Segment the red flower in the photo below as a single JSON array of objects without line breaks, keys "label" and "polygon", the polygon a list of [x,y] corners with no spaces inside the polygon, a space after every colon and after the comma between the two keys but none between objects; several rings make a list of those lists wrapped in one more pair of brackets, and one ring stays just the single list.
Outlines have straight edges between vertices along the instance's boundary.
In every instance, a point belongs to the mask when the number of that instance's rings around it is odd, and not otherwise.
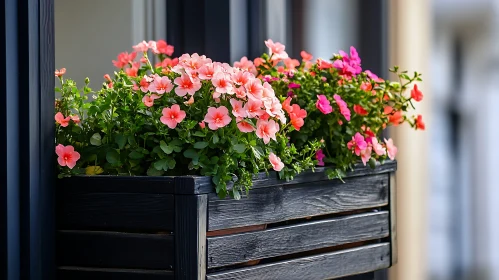
[{"label": "red flower", "polygon": [[415,100],[417,102],[421,101],[423,99],[423,95],[421,91],[418,88],[417,84],[416,83],[411,91],[411,98]]},{"label": "red flower", "polygon": [[422,115],[418,115],[416,119],[415,118],[415,123],[416,129],[423,130],[425,130],[425,124],[422,119]]},{"label": "red flower", "polygon": [[354,111],[358,114],[362,116],[364,116],[368,114],[368,113],[361,105],[357,105],[357,104],[353,106]]}]

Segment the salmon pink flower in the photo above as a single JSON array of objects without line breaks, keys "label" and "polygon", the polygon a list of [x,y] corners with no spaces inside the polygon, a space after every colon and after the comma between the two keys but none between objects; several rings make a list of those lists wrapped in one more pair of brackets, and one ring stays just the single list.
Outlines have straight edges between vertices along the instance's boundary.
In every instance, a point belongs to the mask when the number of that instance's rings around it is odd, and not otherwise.
[{"label": "salmon pink flower", "polygon": [[422,115],[418,115],[416,119],[415,118],[415,123],[416,129],[423,130],[425,130],[425,123],[423,122]]},{"label": "salmon pink flower", "polygon": [[141,91],[145,93],[149,91],[150,83],[153,80],[146,76],[145,76],[141,79],[140,83],[140,87]]},{"label": "salmon pink flower", "polygon": [[216,130],[220,128],[224,127],[230,123],[232,119],[231,118],[228,113],[229,113],[228,110],[225,106],[221,106],[217,108],[213,107],[209,107],[208,110],[207,114],[205,116],[204,121],[209,124],[208,125],[211,130]]},{"label": "salmon pink flower", "polygon": [[58,77],[62,77],[66,72],[66,68],[62,68],[59,70],[56,69],[55,72],[55,76]]},{"label": "salmon pink flower", "polygon": [[192,105],[193,104],[195,100],[194,101],[194,96],[192,96],[187,100],[189,101],[185,101],[184,104],[187,105]]},{"label": "salmon pink flower", "polygon": [[299,131],[304,124],[304,119],[307,115],[307,114],[306,110],[300,108],[299,105],[295,104],[293,104],[291,113],[288,113],[290,117],[291,121],[290,122],[297,131]]},{"label": "salmon pink flower", "polygon": [[69,120],[70,122],[71,117],[67,116],[69,117],[64,118],[63,114],[60,112],[58,112],[55,116],[55,121],[63,127],[67,127],[69,124]]},{"label": "salmon pink flower", "polygon": [[230,101],[232,108],[232,114],[236,117],[238,117],[243,118],[247,116],[246,111],[243,107],[243,102],[235,99],[230,99]]},{"label": "salmon pink flower", "polygon": [[320,166],[324,166],[325,165],[323,161],[323,160],[325,157],[324,153],[323,153],[322,149],[319,149],[316,153],[315,158],[316,156],[316,160],[318,160],[318,164],[316,165]]},{"label": "salmon pink flower", "polygon": [[411,91],[411,95],[412,99],[413,99],[417,102],[421,101],[423,99],[423,95],[421,91],[418,88],[417,84],[414,84],[414,86],[412,90]]},{"label": "salmon pink flower", "polygon": [[109,74],[106,74],[102,77],[109,82],[112,82],[112,80]]},{"label": "salmon pink flower", "polygon": [[310,53],[305,52],[307,51],[302,50],[300,53],[301,56],[303,61],[310,61],[314,58],[313,57]]},{"label": "salmon pink flower", "polygon": [[398,150],[397,147],[393,144],[393,140],[391,138],[387,140],[386,137],[384,140],[386,144],[386,148],[388,156],[391,160],[394,160]]},{"label": "salmon pink flower", "polygon": [[143,102],[145,106],[150,107],[152,107],[154,103],[154,100],[160,98],[159,96],[155,94],[150,94],[152,95],[146,95],[142,98],[142,102]]},{"label": "salmon pink flower", "polygon": [[269,40],[265,41],[265,45],[269,48],[269,53],[271,57],[271,60],[275,61],[282,60],[286,58],[288,58],[288,54],[285,51],[285,46],[282,44],[278,42],[274,43],[271,39],[267,39]]},{"label": "salmon pink flower", "polygon": [[375,137],[371,137],[372,147],[374,151],[378,156],[382,156],[386,154],[386,151],[384,147],[379,143],[377,138]]},{"label": "salmon pink flower", "polygon": [[76,165],[76,163],[80,158],[80,154],[74,150],[74,147],[70,145],[66,146],[60,144],[56,146],[56,154],[58,155],[58,159],[57,159],[60,166],[66,166],[71,169]]},{"label": "salmon pink flower", "polygon": [[250,73],[246,71],[237,71],[233,74],[232,75],[232,81],[237,85],[244,85],[250,81],[250,80],[255,77]]},{"label": "salmon pink flower", "polygon": [[372,147],[367,147],[367,148],[361,151],[360,153],[361,159],[364,165],[365,166],[371,157],[372,151]]},{"label": "salmon pink flower", "polygon": [[70,117],[73,122],[77,124],[80,123],[80,117],[77,115],[71,115]]},{"label": "salmon pink flower", "polygon": [[244,86],[239,86],[241,87],[236,87],[234,90],[236,97],[241,99],[245,99],[246,95],[246,90]]},{"label": "salmon pink flower", "polygon": [[136,52],[133,52],[129,54],[128,52],[122,52],[117,56],[117,60],[114,60],[112,61],[114,65],[118,68],[122,68],[132,62],[135,58],[137,54]]},{"label": "salmon pink flower", "polygon": [[389,122],[393,124],[393,126],[397,126],[403,122],[403,120],[402,111],[397,111],[392,114],[388,116],[389,120]]},{"label": "salmon pink flower", "polygon": [[165,107],[167,108],[163,108],[162,113],[160,120],[163,124],[167,125],[170,129],[174,129],[177,125],[179,123],[186,117],[186,115],[185,111],[181,110],[179,105],[177,104],[171,106],[171,108]]},{"label": "salmon pink flower", "polygon": [[289,115],[293,110],[293,108],[290,103],[292,99],[291,97],[287,97],[287,99],[282,103],[282,107]]},{"label": "salmon pink flower", "polygon": [[348,149],[353,150],[357,156],[360,156],[360,152],[365,149],[367,148],[367,144],[362,135],[358,132],[351,138],[353,139],[349,142],[347,144]]},{"label": "salmon pink flower", "polygon": [[143,41],[137,44],[138,45],[133,46],[133,49],[137,52],[147,52],[149,48],[149,44],[145,41]]},{"label": "salmon pink flower", "polygon": [[362,82],[360,86],[360,89],[367,92],[371,92],[372,88],[372,84],[369,82]]},{"label": "salmon pink flower", "polygon": [[206,122],[202,121],[200,123],[199,121],[199,125],[203,130],[205,127],[205,123]]},{"label": "salmon pink flower", "polygon": [[217,65],[213,63],[207,63],[199,68],[198,73],[200,79],[203,80],[211,80],[215,74],[221,70],[220,66]]},{"label": "salmon pink flower", "polygon": [[229,75],[222,72],[217,72],[213,77],[211,81],[214,87],[215,87],[215,91],[213,95],[213,97],[218,98],[222,93],[233,94],[233,92],[231,80]]},{"label": "salmon pink flower", "polygon": [[261,100],[249,99],[247,103],[245,104],[244,108],[246,112],[248,117],[253,118],[259,117],[260,116],[264,114],[264,112],[261,107],[262,107],[262,102]]},{"label": "salmon pink flower", "polygon": [[247,96],[249,96],[251,98],[259,100],[262,98],[263,91],[263,87],[260,79],[253,79],[249,81],[245,85]]},{"label": "salmon pink flower", "polygon": [[126,74],[131,77],[137,77],[138,72],[140,65],[140,63],[138,62],[134,62],[130,68],[125,69]]},{"label": "salmon pink flower", "polygon": [[242,120],[237,123],[238,130],[239,129],[241,132],[245,133],[249,133],[255,131],[255,129],[251,124],[244,120]]},{"label": "salmon pink flower", "polygon": [[264,64],[265,62],[265,60],[263,58],[259,57],[258,57],[254,59],[254,65],[257,67]]},{"label": "salmon pink flower", "polygon": [[251,73],[255,75],[257,74],[257,71],[253,61],[249,60],[248,59],[245,55],[244,57],[242,57],[240,61],[238,61],[234,62],[234,67],[244,70]]},{"label": "salmon pink flower", "polygon": [[263,86],[262,98],[268,98],[272,99],[275,98],[275,92],[271,85],[267,82],[265,82],[264,81]]},{"label": "salmon pink flower", "polygon": [[155,76],[153,81],[150,84],[148,88],[150,92],[155,92],[159,94],[162,94],[170,92],[173,88],[173,84],[169,78],[165,76],[161,77],[159,76]]},{"label": "salmon pink flower", "polygon": [[279,130],[279,125],[273,120],[268,121],[260,119],[257,122],[256,126],[257,128],[256,133],[257,137],[261,138],[265,144],[267,144],[271,141],[269,140],[272,139],[276,142],[276,135],[275,135]]},{"label": "salmon pink flower", "polygon": [[358,115],[365,116],[369,113],[360,105],[356,104],[353,107],[354,110]]},{"label": "salmon pink flower", "polygon": [[300,62],[298,60],[289,58],[285,58],[287,59],[284,59],[284,63],[286,67],[286,69],[291,70],[296,70],[294,69],[300,65]]},{"label": "salmon pink flower", "polygon": [[269,156],[269,160],[271,164],[272,165],[274,170],[278,172],[282,170],[284,168],[284,164],[279,157],[274,154],[275,153],[270,153]]},{"label": "salmon pink flower", "polygon": [[183,74],[179,77],[175,78],[174,82],[177,86],[175,89],[175,93],[179,96],[184,96],[187,94],[193,95],[197,91],[201,88],[201,82],[197,79],[191,79],[187,74]]},{"label": "salmon pink flower", "polygon": [[156,49],[157,53],[165,54],[169,56],[170,56],[173,54],[174,50],[174,46],[170,45],[168,45],[166,41],[162,40],[158,40],[156,43]]},{"label": "salmon pink flower", "polygon": [[328,69],[333,67],[333,64],[327,61],[321,59],[317,59],[317,64],[318,68],[322,70],[323,69]]},{"label": "salmon pink flower", "polygon": [[347,121],[350,121],[351,114],[349,109],[345,101],[344,102],[338,94],[334,94],[333,98],[334,98],[336,102],[340,109],[341,114],[344,116]]},{"label": "salmon pink flower", "polygon": [[333,110],[332,105],[331,107],[330,102],[325,95],[317,95],[318,101],[317,99],[316,106],[323,114],[328,114],[332,112]]},{"label": "salmon pink flower", "polygon": [[388,115],[388,114],[392,113],[393,109],[391,106],[385,106],[384,109],[384,114]]}]

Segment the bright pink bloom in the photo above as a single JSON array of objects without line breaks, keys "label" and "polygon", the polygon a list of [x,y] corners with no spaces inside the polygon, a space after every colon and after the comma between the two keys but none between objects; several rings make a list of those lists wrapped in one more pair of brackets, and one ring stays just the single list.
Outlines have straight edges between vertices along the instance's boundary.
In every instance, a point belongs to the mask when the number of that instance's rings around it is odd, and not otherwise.
[{"label": "bright pink bloom", "polygon": [[203,130],[205,127],[206,126],[204,121],[200,121],[202,122],[199,122],[199,125]]},{"label": "bright pink bloom", "polygon": [[149,44],[145,41],[143,41],[137,44],[138,45],[133,46],[133,49],[137,52],[147,52],[149,48]]},{"label": "bright pink bloom", "polygon": [[152,107],[154,103],[154,100],[160,98],[159,96],[155,94],[150,94],[152,95],[144,95],[143,99],[142,97],[142,102],[148,107]]},{"label": "bright pink bloom", "polygon": [[384,147],[379,143],[377,138],[375,137],[371,137],[372,147],[375,153],[379,156],[385,155],[386,153],[386,151]]},{"label": "bright pink bloom", "polygon": [[331,107],[330,102],[325,95],[317,95],[318,99],[316,103],[316,107],[324,114],[328,114],[332,112],[333,110],[332,105]]},{"label": "bright pink bloom", "polygon": [[355,154],[358,156],[360,155],[361,150],[363,150],[367,148],[367,144],[362,135],[358,132],[354,135],[356,136],[353,136],[351,141],[347,143],[347,147],[351,150],[354,149]]},{"label": "bright pink bloom", "polygon": [[222,93],[233,94],[233,89],[231,81],[229,75],[222,72],[217,72],[214,76],[211,81],[213,85],[216,88],[213,97],[218,98]]},{"label": "bright pink bloom", "polygon": [[69,120],[70,122],[71,117],[69,116],[65,118],[61,112],[58,112],[55,116],[55,121],[63,127],[67,127],[69,124]]},{"label": "bright pink bloom", "polygon": [[380,83],[384,82],[384,80],[380,78],[375,74],[370,71],[371,70],[366,70],[365,72],[369,78],[373,80],[375,82]]},{"label": "bright pink bloom", "polygon": [[56,69],[55,71],[55,75],[56,77],[60,77],[64,75],[66,72],[66,68],[62,68],[59,70]]},{"label": "bright pink bloom", "polygon": [[292,83],[288,84],[288,88],[293,89],[300,88],[301,86],[302,85],[298,84],[291,82]]},{"label": "bright pink bloom", "polygon": [[162,94],[170,92],[173,88],[173,84],[169,78],[165,76],[161,77],[159,76],[155,76],[153,82],[152,81],[148,88],[150,90],[148,91],[159,93],[157,94]]},{"label": "bright pink bloom", "polygon": [[303,51],[300,52],[300,54],[302,58],[303,61],[311,61],[313,57],[310,53],[307,53],[307,52],[303,50]]},{"label": "bright pink bloom", "polygon": [[411,95],[412,99],[413,99],[417,102],[421,101],[423,99],[423,95],[421,91],[418,88],[417,84],[414,84],[414,86],[412,90],[411,91]]},{"label": "bright pink bloom", "polygon": [[156,43],[156,48],[158,53],[166,54],[166,55],[170,56],[173,54],[174,50],[174,46],[170,45],[168,45],[166,41],[162,40],[158,40]]},{"label": "bright pink bloom", "polygon": [[289,70],[293,70],[300,65],[300,62],[298,60],[289,58],[285,58],[287,59],[284,59],[284,63],[287,69]]},{"label": "bright pink bloom", "polygon": [[284,168],[284,164],[279,157],[274,154],[275,153],[270,153],[269,156],[269,160],[272,165],[274,170],[279,172],[280,171]]},{"label": "bright pink bloom", "polygon": [[174,82],[177,86],[175,89],[175,93],[179,96],[184,96],[187,94],[193,95],[197,91],[201,88],[201,82],[197,79],[191,79],[187,74],[183,74],[179,77],[175,78]]},{"label": "bright pink bloom", "polygon": [[177,125],[179,123],[186,117],[186,115],[185,111],[181,110],[179,105],[177,104],[173,104],[170,109],[167,107],[162,110],[162,115],[160,119],[161,122],[166,125],[171,129],[174,129]]},{"label": "bright pink bloom", "polygon": [[340,74],[341,75],[345,75],[348,77],[359,74],[362,70],[360,66],[361,64],[361,60],[355,48],[353,46],[351,47],[350,48],[350,56],[345,52],[344,51],[340,51],[340,55],[342,56],[342,60],[337,60],[333,63],[334,67],[338,69]]},{"label": "bright pink bloom", "polygon": [[220,128],[224,127],[230,123],[232,119],[229,115],[228,109],[224,106],[222,106],[217,108],[213,107],[209,107],[208,110],[207,114],[205,116],[204,121],[209,124],[208,125],[211,130],[216,130]]},{"label": "bright pink bloom", "polygon": [[364,165],[365,166],[371,157],[372,151],[372,147],[367,147],[367,148],[361,151],[360,153],[361,159]]},{"label": "bright pink bloom", "polygon": [[272,58],[270,59],[275,60],[281,60],[287,58],[288,58],[288,54],[285,51],[285,46],[282,44],[278,42],[274,43],[270,38],[269,40],[265,41],[265,45],[269,48],[269,54],[270,54]]},{"label": "bright pink bloom", "polygon": [[259,117],[260,116],[264,114],[264,111],[261,109],[262,105],[262,101],[260,100],[253,99],[249,99],[247,103],[245,104],[244,108],[246,112],[248,117],[253,118]]},{"label": "bright pink bloom", "polygon": [[320,59],[317,60],[317,65],[319,69],[328,69],[333,67],[333,64],[330,62]]},{"label": "bright pink bloom", "polygon": [[353,107],[354,111],[358,114],[362,116],[364,116],[368,114],[368,113],[361,105],[355,104]]},{"label": "bright pink bloom", "polygon": [[230,102],[232,106],[232,113],[235,117],[239,117],[243,118],[247,116],[246,111],[243,107],[243,102],[235,99],[230,99]]},{"label": "bright pink bloom", "polygon": [[391,160],[394,160],[398,150],[397,147],[393,144],[393,140],[391,138],[387,140],[386,137],[384,140],[386,144],[386,148],[388,156]]},{"label": "bright pink bloom", "polygon": [[128,52],[122,52],[117,56],[117,60],[114,60],[112,61],[115,66],[119,68],[122,68],[132,62],[135,58],[137,54],[136,52],[133,52],[129,54]]},{"label": "bright pink bloom", "polygon": [[250,124],[244,120],[241,121],[237,123],[237,125],[238,128],[241,132],[246,133],[252,132],[255,131],[255,128]]},{"label": "bright pink bloom", "polygon": [[323,161],[323,160],[325,157],[324,153],[323,153],[322,149],[319,149],[316,153],[315,158],[316,156],[316,160],[318,160],[318,164],[316,165],[320,166],[324,166],[325,165]]},{"label": "bright pink bloom", "polygon": [[347,121],[350,121],[351,114],[349,109],[345,101],[344,102],[338,94],[334,94],[333,98],[334,98],[336,102],[340,109],[341,114],[344,116]]},{"label": "bright pink bloom", "polygon": [[279,125],[273,120],[268,121],[260,119],[257,121],[256,128],[257,126],[256,134],[259,138],[263,139],[264,143],[267,144],[271,141],[269,140],[272,139],[276,142],[276,135],[275,135],[279,130]]},{"label": "bright pink bloom", "polygon": [[263,87],[260,79],[251,79],[245,86],[246,90],[249,97],[254,99],[258,99],[258,100],[262,98],[263,91]]},{"label": "bright pink bloom", "polygon": [[150,81],[151,83],[151,78],[150,78],[146,76],[145,76],[141,79],[140,83],[140,87],[141,91],[145,93],[149,91]]},{"label": "bright pink bloom", "polygon": [[74,147],[70,145],[66,146],[60,144],[56,146],[56,154],[58,155],[58,159],[57,159],[60,166],[66,166],[71,169],[76,165],[76,163],[80,158],[80,154],[74,150]]}]

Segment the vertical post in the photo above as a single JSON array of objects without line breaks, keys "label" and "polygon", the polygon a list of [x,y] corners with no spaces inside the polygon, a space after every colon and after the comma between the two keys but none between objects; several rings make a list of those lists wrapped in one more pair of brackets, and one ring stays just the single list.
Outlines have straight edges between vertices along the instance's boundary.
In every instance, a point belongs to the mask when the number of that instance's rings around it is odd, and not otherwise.
[{"label": "vertical post", "polygon": [[[191,195],[175,194],[175,226],[174,230],[175,244],[175,263],[174,272],[176,280],[204,280],[206,277],[206,252],[207,208],[208,200],[206,194],[200,195]],[[186,183],[194,184],[193,180],[184,182],[183,178],[176,178],[175,184],[180,185]]]}]

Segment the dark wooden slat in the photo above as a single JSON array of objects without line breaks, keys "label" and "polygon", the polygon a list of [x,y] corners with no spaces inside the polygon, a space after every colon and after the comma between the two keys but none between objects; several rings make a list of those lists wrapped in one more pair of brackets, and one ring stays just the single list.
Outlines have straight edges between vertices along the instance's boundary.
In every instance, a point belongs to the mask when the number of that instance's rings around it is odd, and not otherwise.
[{"label": "dark wooden slat", "polygon": [[389,233],[389,216],[387,211],[356,215],[280,227],[262,231],[251,232],[217,237],[208,238],[208,268],[221,267],[253,260],[261,259],[334,246],[338,245],[387,237]]},{"label": "dark wooden slat", "polygon": [[390,201],[389,203],[390,207],[390,232],[391,254],[391,265],[397,264],[398,259],[398,255],[397,222],[396,223],[397,217],[396,218],[397,209],[397,192],[395,179],[395,175],[391,174],[389,183],[389,187],[390,193],[389,191]]},{"label": "dark wooden slat", "polygon": [[209,194],[209,217],[208,230],[214,230],[260,224],[276,223],[287,220],[341,212],[387,205],[388,201],[388,182],[389,174],[378,174],[380,175],[367,176],[345,179],[346,184],[336,180],[329,180],[291,186],[277,186],[251,191],[249,196],[240,200],[228,199],[221,200],[214,194]]},{"label": "dark wooden slat", "polygon": [[174,268],[176,280],[204,280],[206,276],[206,234],[207,212],[207,195],[175,195],[175,230],[178,234],[175,235],[175,266]]},{"label": "dark wooden slat", "polygon": [[329,279],[364,273],[381,269],[386,268],[390,266],[390,247],[389,243],[382,243],[357,248],[296,259],[269,264],[255,266],[210,274],[207,277],[208,280],[235,280],[239,279],[252,280],[259,280],[263,279],[270,280],[295,279]]},{"label": "dark wooden slat", "polygon": [[169,194],[119,193],[87,193],[69,192],[60,192],[57,200],[59,204],[57,212],[58,216],[58,229],[106,230],[125,231],[131,230],[144,232],[151,231],[171,231],[173,228],[173,218],[174,202],[173,195]]},{"label": "dark wooden slat", "polygon": [[59,231],[57,237],[58,264],[64,266],[93,267],[114,267],[129,268],[152,269],[162,269],[173,270],[174,256],[174,251],[173,236],[164,234],[142,234],[132,233],[110,232],[70,231]]},{"label": "dark wooden slat", "polygon": [[161,177],[143,176],[122,176],[100,175],[98,176],[74,176],[58,180],[58,191],[77,193],[167,193],[174,194],[174,177],[166,176]]},{"label": "dark wooden slat", "polygon": [[174,274],[172,271],[160,270],[148,270],[126,269],[91,268],[71,267],[59,267],[57,273],[57,279],[60,280],[131,280],[174,280]]}]

